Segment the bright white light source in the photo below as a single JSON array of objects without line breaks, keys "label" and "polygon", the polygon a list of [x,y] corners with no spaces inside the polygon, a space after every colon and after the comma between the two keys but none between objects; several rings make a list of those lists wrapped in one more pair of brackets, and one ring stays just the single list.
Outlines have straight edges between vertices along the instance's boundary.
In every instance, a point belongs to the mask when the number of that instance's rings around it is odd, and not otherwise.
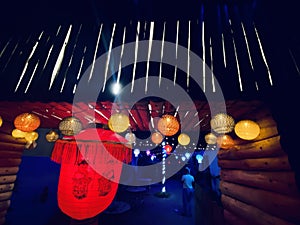
[{"label": "bright white light source", "polygon": [[111,88],[111,90],[114,95],[118,95],[120,93],[122,86],[121,87],[120,83],[114,83]]}]

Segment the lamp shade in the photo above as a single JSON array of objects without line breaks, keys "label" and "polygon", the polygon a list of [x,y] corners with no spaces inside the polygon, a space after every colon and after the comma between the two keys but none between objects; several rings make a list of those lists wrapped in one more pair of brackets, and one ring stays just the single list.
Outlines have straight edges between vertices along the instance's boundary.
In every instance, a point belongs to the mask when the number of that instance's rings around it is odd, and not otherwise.
[{"label": "lamp shade", "polygon": [[59,135],[57,134],[58,133],[52,130],[50,130],[46,135],[45,137],[48,142],[55,142],[59,137]]},{"label": "lamp shade", "polygon": [[116,114],[112,114],[108,121],[108,125],[111,130],[117,133],[121,133],[125,131],[129,126],[130,123],[129,118],[126,114],[120,113],[114,113]]},{"label": "lamp shade", "polygon": [[158,132],[154,132],[151,136],[151,138],[152,142],[156,144],[160,144],[162,142],[163,138],[162,134]]},{"label": "lamp shade", "polygon": [[40,125],[40,120],[38,116],[32,113],[21,113],[23,114],[19,114],[14,120],[14,126],[19,130],[26,132],[30,132],[36,130]]},{"label": "lamp shade", "polygon": [[260,133],[260,129],[259,125],[255,122],[251,120],[241,120],[235,125],[234,130],[237,136],[241,138],[241,139],[248,140],[252,140],[256,138]]},{"label": "lamp shade", "polygon": [[205,135],[205,140],[207,144],[216,144],[217,140],[217,137],[212,133],[207,133],[209,134]]},{"label": "lamp shade", "polygon": [[70,136],[72,136],[78,134],[82,129],[82,125],[81,121],[77,118],[72,116],[68,117],[65,117],[59,124],[59,129],[63,135]]},{"label": "lamp shade", "polygon": [[184,146],[189,144],[190,142],[190,138],[187,134],[183,133],[182,133],[178,136],[178,140],[179,144],[183,145]]},{"label": "lamp shade", "polygon": [[216,114],[211,120],[210,123],[211,127],[216,133],[221,134],[225,134],[231,132],[234,128],[235,123],[233,117],[230,116],[230,115],[223,113],[218,113],[220,114]]},{"label": "lamp shade", "polygon": [[231,136],[224,134],[226,135],[221,135],[217,137],[217,143],[220,148],[225,149],[229,149],[233,147],[234,146],[234,142],[232,138],[231,137]]},{"label": "lamp shade", "polygon": [[158,124],[158,129],[162,134],[166,136],[170,136],[175,135],[178,131],[180,127],[178,120],[174,116],[170,115],[163,115],[162,118],[159,119]]}]

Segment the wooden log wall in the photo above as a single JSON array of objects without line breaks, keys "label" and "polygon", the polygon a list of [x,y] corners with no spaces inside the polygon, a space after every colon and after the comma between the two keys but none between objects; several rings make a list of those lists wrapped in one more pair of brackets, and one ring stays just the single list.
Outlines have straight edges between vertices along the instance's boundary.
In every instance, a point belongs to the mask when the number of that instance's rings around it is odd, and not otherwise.
[{"label": "wooden log wall", "polygon": [[271,116],[269,116],[257,121],[261,128],[261,133],[254,141],[244,141],[235,136],[234,138],[236,146],[228,150],[222,149],[218,152],[218,163],[221,169],[221,175],[220,189],[222,193],[221,198],[224,210],[223,213],[226,224],[235,225],[264,225],[268,224],[285,225],[300,224],[300,193],[295,180],[295,174],[289,163],[289,158],[280,145],[280,137],[278,133],[276,124]]},{"label": "wooden log wall", "polygon": [[7,211],[10,206],[10,200],[14,187],[14,183],[16,179],[20,164],[22,155],[25,148],[26,141],[21,139],[16,139],[11,136],[11,133],[14,128],[12,124],[4,121],[0,129],[0,225],[5,224],[5,219]]}]

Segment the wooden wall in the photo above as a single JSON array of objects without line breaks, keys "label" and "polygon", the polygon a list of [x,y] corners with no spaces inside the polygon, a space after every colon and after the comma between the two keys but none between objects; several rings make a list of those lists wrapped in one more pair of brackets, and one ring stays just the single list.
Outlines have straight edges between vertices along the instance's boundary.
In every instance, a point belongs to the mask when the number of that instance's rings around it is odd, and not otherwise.
[{"label": "wooden wall", "polygon": [[5,218],[7,211],[10,206],[10,200],[14,187],[14,183],[16,179],[19,170],[19,166],[21,162],[21,158],[26,144],[25,140],[16,139],[11,136],[11,133],[14,128],[13,125],[4,121],[2,126],[0,128],[0,225],[5,224]]},{"label": "wooden wall", "polygon": [[222,194],[221,198],[224,210],[224,218],[227,224],[236,225],[263,225],[270,224],[283,225],[300,224],[300,193],[295,180],[295,174],[290,165],[288,157],[280,145],[280,137],[278,133],[276,124],[272,117],[268,116],[259,121],[257,121],[261,128],[261,133],[254,141],[243,141],[237,137],[234,138],[236,146],[228,150],[222,149],[218,152],[218,163],[221,168],[221,178],[220,187]]}]

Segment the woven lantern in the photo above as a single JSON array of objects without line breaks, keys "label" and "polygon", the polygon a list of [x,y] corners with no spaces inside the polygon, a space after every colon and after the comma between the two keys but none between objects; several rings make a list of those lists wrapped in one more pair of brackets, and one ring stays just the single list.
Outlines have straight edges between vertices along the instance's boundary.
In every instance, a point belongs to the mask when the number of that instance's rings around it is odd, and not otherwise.
[{"label": "woven lantern", "polygon": [[224,134],[226,135],[221,135],[217,137],[217,143],[220,148],[225,149],[229,149],[233,147],[234,146],[234,142],[232,138],[231,137],[231,136]]},{"label": "woven lantern", "polygon": [[112,114],[108,121],[108,125],[111,130],[117,133],[121,133],[125,131],[126,131],[130,124],[129,118],[126,114],[120,113],[114,113],[116,114]]},{"label": "woven lantern", "polygon": [[205,135],[205,140],[207,144],[216,144],[217,140],[217,137],[212,133],[207,133],[209,134]]},{"label": "woven lantern", "polygon": [[63,135],[70,136],[72,136],[78,134],[82,129],[82,125],[81,121],[77,118],[72,116],[68,117],[65,117],[59,124],[59,129]]},{"label": "woven lantern", "polygon": [[50,142],[55,142],[59,137],[58,133],[52,130],[51,130],[45,135],[47,136],[45,136],[47,141]]},{"label": "woven lantern", "polygon": [[154,144],[160,144],[161,143],[163,139],[163,135],[162,134],[158,132],[154,132],[151,136],[151,139]]},{"label": "woven lantern", "polygon": [[162,118],[159,119],[158,124],[158,129],[162,134],[166,136],[170,136],[175,135],[178,131],[180,127],[180,125],[178,121],[175,116],[169,115],[163,115]]},{"label": "woven lantern", "polygon": [[15,118],[14,123],[15,128],[16,128],[19,130],[26,132],[30,132],[36,130],[40,125],[40,120],[38,116],[32,113],[22,113]]},{"label": "woven lantern", "polygon": [[126,133],[125,138],[127,141],[128,139],[128,143],[131,144],[135,143],[136,139],[136,137],[134,133],[128,132],[130,133]]},{"label": "woven lantern", "polygon": [[181,133],[178,137],[178,142],[182,145],[184,146],[189,144],[190,142],[190,138],[187,134],[183,133]]},{"label": "woven lantern", "polygon": [[248,140],[252,140],[256,138],[260,133],[260,129],[259,125],[255,122],[251,120],[241,120],[235,125],[234,130],[237,136],[241,138],[241,139]]},{"label": "woven lantern", "polygon": [[2,125],[3,121],[1,115],[0,118],[0,128]]},{"label": "woven lantern", "polygon": [[231,132],[234,128],[235,123],[233,118],[229,115],[224,113],[218,113],[220,114],[216,114],[211,120],[210,123],[211,127],[216,133],[221,134],[225,134]]}]

